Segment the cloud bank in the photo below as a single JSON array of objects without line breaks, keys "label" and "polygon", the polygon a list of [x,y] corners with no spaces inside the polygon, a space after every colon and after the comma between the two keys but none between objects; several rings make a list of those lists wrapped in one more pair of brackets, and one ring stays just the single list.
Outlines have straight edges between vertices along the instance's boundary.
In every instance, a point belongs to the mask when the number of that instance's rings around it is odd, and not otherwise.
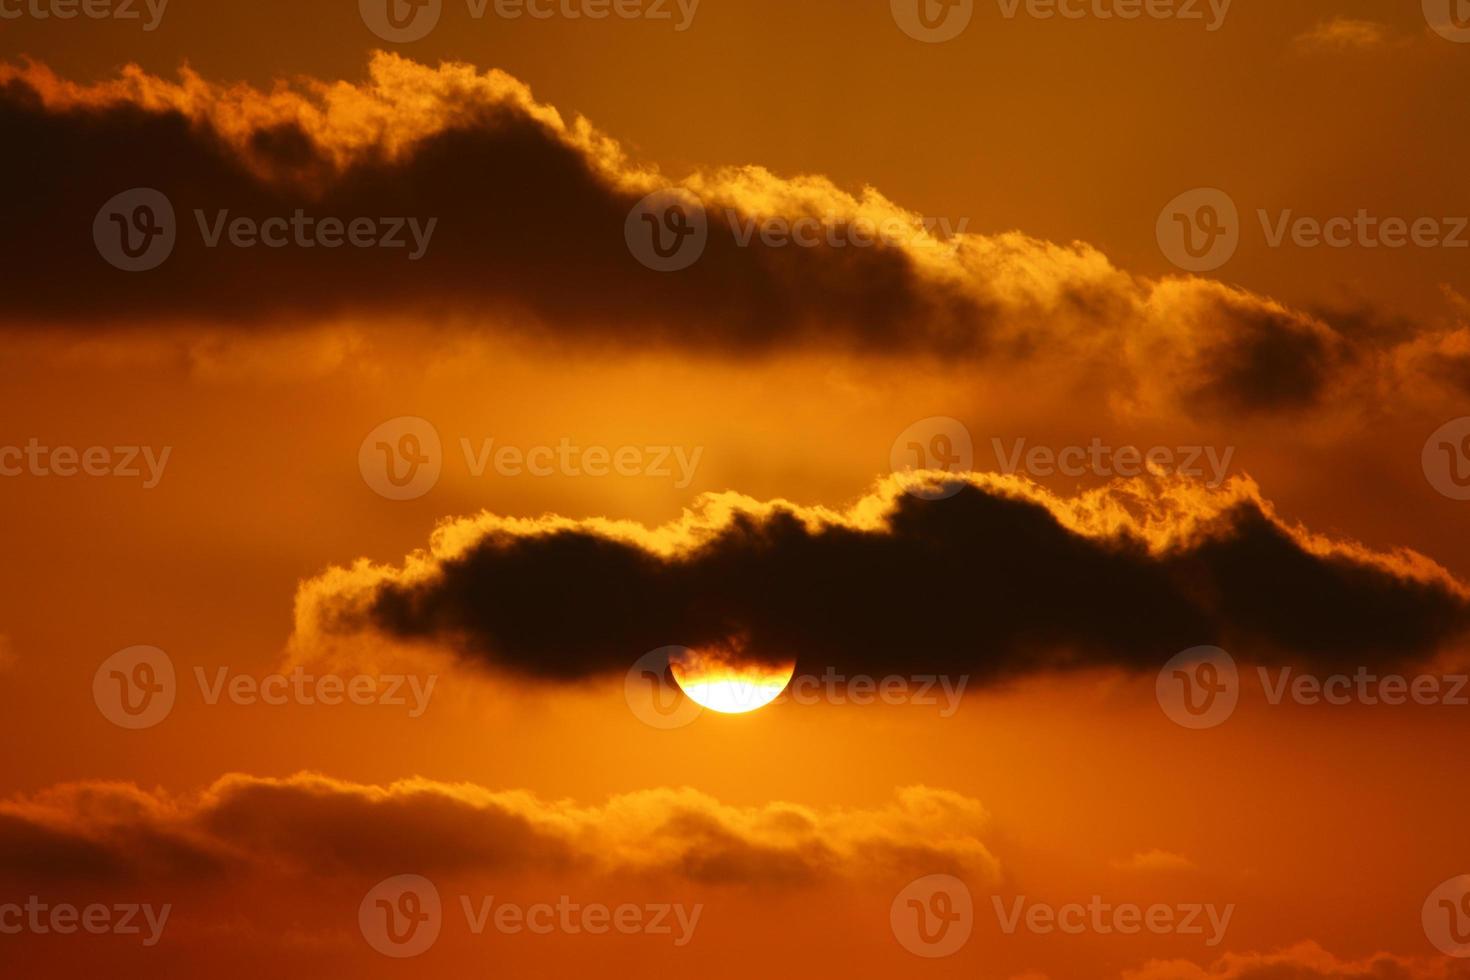
[{"label": "cloud bank", "polygon": [[1183,648],[1222,645],[1246,661],[1319,667],[1399,665],[1426,661],[1456,645],[1470,625],[1466,588],[1437,565],[1414,552],[1381,553],[1284,523],[1246,478],[1212,491],[1183,480],[1154,477],[1123,481],[1071,498],[1057,496],[1024,479],[976,474],[965,478],[930,475],[955,493],[932,501],[904,491],[910,477],[890,477],[845,512],[727,494],[706,495],[679,520],[659,528],[606,520],[514,519],[487,514],[441,525],[428,547],[394,568],[367,563],[329,570],[299,587],[293,645],[307,659],[368,634],[452,650],[468,663],[554,683],[622,672],[645,651],[669,645],[727,650],[756,661],[796,661],[799,670],[835,669],[849,675],[964,673],[983,683],[1051,670],[1097,667],[1152,671]]},{"label": "cloud bank", "polygon": [[827,880],[900,875],[939,867],[990,881],[1000,870],[981,837],[990,818],[979,802],[948,791],[921,787],[901,788],[888,806],[869,809],[820,809],[779,802],[747,807],[729,805],[691,789],[655,789],[614,796],[601,806],[543,800],[531,793],[414,778],[379,787],[305,773],[282,779],[230,774],[197,795],[178,797],[119,783],[75,783],[0,802],[0,879],[27,882],[211,881],[253,871],[317,876],[380,877],[411,869],[422,874],[469,875],[532,872],[670,879],[713,885],[795,886]]},{"label": "cloud bank", "polygon": [[[584,118],[566,119],[511,76],[455,63],[431,67],[379,52],[361,83],[292,79],[267,90],[211,83],[186,69],[176,83],[128,67],[113,81],[79,86],[36,64],[0,65],[0,130],[27,152],[5,155],[0,172],[14,194],[0,239],[0,286],[11,299],[0,321],[7,325],[290,324],[343,316],[489,328],[545,340],[752,356],[794,349],[955,358],[978,363],[1067,365],[1123,409],[1160,409],[1207,415],[1297,412],[1357,398],[1377,402],[1411,381],[1452,390],[1470,371],[1470,334],[1460,325],[1414,327],[1408,337],[1365,336],[1330,315],[1301,311],[1223,283],[1187,276],[1152,279],[1127,274],[1086,243],[1048,243],[1018,232],[945,234],[869,186],[850,193],[821,176],[780,177],[756,165],[694,173],[677,182],[634,160]],[[432,240],[416,262],[404,248],[209,246],[199,223],[292,216],[299,209],[311,218],[436,219]],[[89,230],[104,201],[135,186],[161,190],[177,213],[178,239],[170,259],[147,273],[123,273],[101,260]],[[630,211],[644,195],[676,185],[700,198],[709,216],[709,241],[699,261],[677,273],[654,272],[636,261],[623,235]],[[751,230],[770,220],[789,228],[804,220],[824,229],[814,247],[771,247]],[[865,248],[854,245],[862,229],[900,229]]]}]

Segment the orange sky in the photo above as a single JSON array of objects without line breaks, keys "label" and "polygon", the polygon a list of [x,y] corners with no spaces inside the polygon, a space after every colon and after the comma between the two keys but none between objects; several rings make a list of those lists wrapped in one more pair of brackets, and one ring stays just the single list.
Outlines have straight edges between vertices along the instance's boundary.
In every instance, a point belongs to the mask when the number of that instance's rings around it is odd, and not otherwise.
[{"label": "orange sky", "polygon": [[[17,976],[408,976],[585,972],[1182,980],[1470,976],[1442,942],[1434,889],[1470,872],[1460,760],[1466,704],[1271,703],[1279,673],[1459,678],[1470,620],[1470,508],[1453,479],[1470,385],[1464,258],[1455,248],[1270,247],[1255,212],[1444,219],[1462,212],[1460,92],[1470,48],[1435,35],[1416,5],[1236,0],[1217,32],[1191,21],[1012,17],[981,1],[960,37],[932,45],[905,36],[885,2],[702,0],[687,31],[659,20],[472,19],[452,0],[427,39],[397,46],[373,36],[351,4],[203,6],[172,0],[154,31],[122,20],[0,19],[0,124],[11,131],[0,420],[0,509],[9,516],[0,586],[0,711],[10,752],[0,793],[0,961]],[[708,642],[853,675],[945,676],[954,702],[852,704],[853,689],[661,730],[631,701],[624,673],[654,647]],[[206,247],[192,210],[266,218],[301,208],[348,218],[412,213],[438,222],[421,262],[388,250]],[[657,932],[474,932],[460,902],[557,903],[701,907],[687,944]],[[109,193],[157,186],[177,210],[177,250],[158,270],[122,273],[99,258],[88,227]],[[1154,233],[1165,202],[1196,186],[1225,189],[1241,212],[1241,246],[1227,265],[1192,278],[1171,264]],[[630,206],[667,184],[697,195],[710,214],[709,248],[691,269],[658,274],[632,260],[622,234]],[[962,235],[859,250],[735,245],[742,219],[934,220]],[[1231,910],[1222,933],[1004,930],[1014,904],[1060,907],[1109,904]],[[1239,664],[1239,707],[1217,728],[1174,724],[1155,686],[1169,655],[1217,643]],[[382,956],[358,911],[370,889],[399,874],[432,879],[443,901],[439,940],[414,958]],[[246,704],[210,684],[252,685],[298,666],[316,677],[433,680],[421,705],[363,704]],[[914,955],[901,892],[931,874],[963,880],[973,900],[973,936],[948,957]],[[44,934],[4,910],[33,896],[52,904],[168,904],[162,938]],[[167,716],[134,731],[118,724],[102,662],[140,644],[164,651],[176,674]],[[1096,443],[1200,460],[1197,474],[1005,471],[1018,448],[1058,451]],[[404,416],[433,426],[438,479],[412,500],[386,499],[373,435],[400,452]],[[635,447],[642,473],[506,472],[492,448]],[[140,476],[58,476],[4,450],[142,446]],[[904,492],[894,462],[942,432],[971,442],[946,487]]]}]

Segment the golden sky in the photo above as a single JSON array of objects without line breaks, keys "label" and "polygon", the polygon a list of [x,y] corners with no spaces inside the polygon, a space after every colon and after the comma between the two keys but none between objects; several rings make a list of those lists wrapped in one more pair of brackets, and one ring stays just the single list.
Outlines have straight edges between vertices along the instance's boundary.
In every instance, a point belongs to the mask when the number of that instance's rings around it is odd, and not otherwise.
[{"label": "golden sky", "polygon": [[[0,713],[9,751],[0,790],[0,974],[31,977],[642,975],[1322,980],[1470,977],[1470,851],[1463,830],[1470,570],[1470,224],[1463,189],[1466,12],[1445,5],[1197,0],[806,0],[570,0],[221,4],[0,0],[0,127],[5,131],[0,404]],[[702,708],[671,680],[692,663],[713,671],[691,694],[729,701]]]}]

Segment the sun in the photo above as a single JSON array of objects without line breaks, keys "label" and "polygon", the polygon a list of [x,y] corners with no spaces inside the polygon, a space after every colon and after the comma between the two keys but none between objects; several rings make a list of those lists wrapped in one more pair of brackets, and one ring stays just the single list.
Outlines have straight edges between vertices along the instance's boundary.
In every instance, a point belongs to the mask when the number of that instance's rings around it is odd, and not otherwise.
[{"label": "sun", "polygon": [[683,692],[697,704],[720,713],[737,714],[750,712],[765,706],[779,696],[794,675],[795,660],[774,664],[737,658],[724,651],[705,651],[685,649],[669,658],[672,675]]}]

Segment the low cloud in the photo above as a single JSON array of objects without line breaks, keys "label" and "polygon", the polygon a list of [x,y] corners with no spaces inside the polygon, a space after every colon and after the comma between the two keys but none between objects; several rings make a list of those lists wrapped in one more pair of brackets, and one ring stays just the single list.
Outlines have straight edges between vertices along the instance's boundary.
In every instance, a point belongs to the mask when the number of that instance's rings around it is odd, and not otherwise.
[{"label": "low cloud", "polygon": [[1352,51],[1372,50],[1387,45],[1392,37],[1390,28],[1386,25],[1373,21],[1343,17],[1336,17],[1319,23],[1296,38],[1296,42],[1301,48],[1317,50]]},{"label": "low cloud", "polygon": [[1443,958],[1434,959],[1378,953],[1357,961],[1342,960],[1312,942],[1304,942],[1287,949],[1271,953],[1228,953],[1205,968],[1188,961],[1153,961],[1136,970],[1125,971],[1121,980],[1463,980],[1470,977],[1470,962]]},{"label": "low cloud", "polygon": [[280,779],[232,774],[195,796],[178,797],[117,783],[76,783],[0,802],[0,881],[201,881],[253,871],[315,876],[380,877],[410,868],[423,874],[473,875],[539,872],[666,878],[713,885],[795,886],[824,880],[914,874],[940,867],[988,881],[998,876],[998,864],[982,840],[989,816],[979,802],[948,791],[921,787],[901,788],[891,804],[870,809],[824,809],[779,802],[758,806],[733,806],[691,789],[657,789],[614,796],[601,806],[544,800],[526,791],[495,791],[473,784],[411,779],[375,787],[307,773]]},{"label": "low cloud", "polygon": [[800,670],[864,675],[962,673],[982,684],[1045,671],[1095,667],[1150,671],[1181,650],[1204,644],[1223,645],[1242,660],[1326,668],[1399,665],[1431,659],[1461,639],[1470,625],[1466,588],[1436,564],[1413,552],[1382,553],[1285,523],[1247,478],[1214,491],[1175,477],[1122,481],[1073,497],[1060,497],[1022,478],[977,475],[919,478],[945,482],[953,496],[933,501],[905,492],[909,477],[891,477],[844,512],[725,493],[706,495],[679,520],[658,528],[610,520],[515,519],[486,514],[441,525],[428,546],[397,567],[360,563],[330,570],[298,588],[294,655],[309,660],[369,636],[449,650],[470,664],[554,683],[623,672],[643,652],[671,644],[736,650],[753,661],[796,661]]}]

